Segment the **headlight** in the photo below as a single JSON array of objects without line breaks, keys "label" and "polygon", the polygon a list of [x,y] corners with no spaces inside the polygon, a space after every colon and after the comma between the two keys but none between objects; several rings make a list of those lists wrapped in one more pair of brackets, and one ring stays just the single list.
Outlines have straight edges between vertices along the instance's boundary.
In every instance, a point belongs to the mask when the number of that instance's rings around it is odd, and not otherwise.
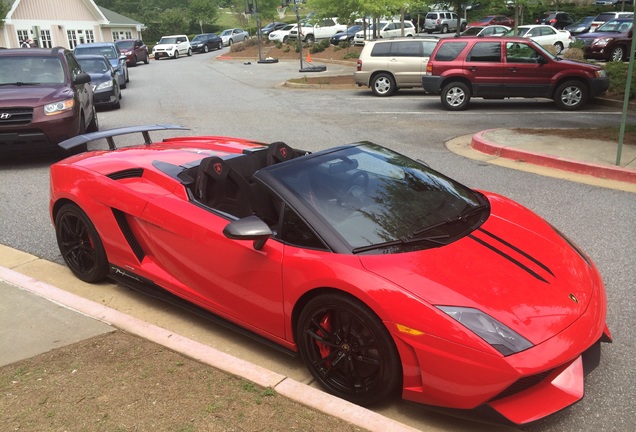
[{"label": "headlight", "polygon": [[72,110],[74,106],[74,99],[70,99],[66,100],[44,105],[44,111],[45,115],[56,115],[68,111]]},{"label": "headlight", "polygon": [[506,356],[520,352],[532,347],[534,345],[526,339],[503,324],[486,314],[474,308],[446,306],[436,306],[441,310],[483,339],[503,355]]},{"label": "headlight", "polygon": [[103,90],[112,89],[113,85],[112,81],[105,81],[107,82],[103,82],[98,85],[97,84],[96,90]]},{"label": "headlight", "polygon": [[607,75],[607,73],[605,69],[601,69],[601,70],[595,72],[595,76],[598,78],[605,78]]},{"label": "headlight", "polygon": [[605,46],[614,39],[612,38],[602,38],[604,39],[598,38],[593,41],[593,45],[599,46],[601,47]]}]

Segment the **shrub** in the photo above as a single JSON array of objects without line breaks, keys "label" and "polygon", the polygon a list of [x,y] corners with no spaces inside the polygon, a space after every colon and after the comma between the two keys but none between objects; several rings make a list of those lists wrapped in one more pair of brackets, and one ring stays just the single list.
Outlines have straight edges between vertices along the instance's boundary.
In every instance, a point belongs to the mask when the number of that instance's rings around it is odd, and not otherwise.
[{"label": "shrub", "polygon": [[[605,69],[609,77],[610,81],[608,93],[623,98],[624,96],[627,78],[628,67],[628,63],[622,62],[612,62],[605,62]],[[633,99],[636,91],[636,77],[632,76],[629,99]]]},{"label": "shrub", "polygon": [[584,60],[584,54],[582,49],[578,48],[572,48],[572,47],[565,51],[564,50],[563,57],[565,59],[573,60],[577,60],[581,61]]}]

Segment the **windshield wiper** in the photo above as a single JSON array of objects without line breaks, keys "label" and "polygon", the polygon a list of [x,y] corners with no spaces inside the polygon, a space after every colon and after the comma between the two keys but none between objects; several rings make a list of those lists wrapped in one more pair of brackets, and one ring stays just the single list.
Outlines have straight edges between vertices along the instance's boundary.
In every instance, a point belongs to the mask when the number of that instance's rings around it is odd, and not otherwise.
[{"label": "windshield wiper", "polygon": [[18,81],[16,82],[4,83],[0,84],[0,86],[7,86],[14,85],[18,86],[33,85],[39,85],[42,83],[36,82],[22,82]]},{"label": "windshield wiper", "polygon": [[432,225],[416,230],[407,238],[402,238],[382,243],[355,248],[351,251],[354,253],[358,253],[385,248],[393,246],[408,245],[421,242],[427,242],[439,245],[445,245],[446,243],[440,240],[448,239],[451,235],[447,234],[428,236],[421,236],[421,235],[438,227],[466,220],[471,215],[489,208],[489,204],[481,204],[465,210],[458,215],[452,218],[446,219]]}]

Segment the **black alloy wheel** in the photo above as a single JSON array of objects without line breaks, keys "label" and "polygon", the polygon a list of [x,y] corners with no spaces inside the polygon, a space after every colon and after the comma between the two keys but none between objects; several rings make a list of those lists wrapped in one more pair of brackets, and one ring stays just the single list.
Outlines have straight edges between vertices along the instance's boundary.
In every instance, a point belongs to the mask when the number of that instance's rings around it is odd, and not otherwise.
[{"label": "black alloy wheel", "polygon": [[375,313],[357,299],[343,294],[323,294],[309,301],[300,314],[297,329],[297,342],[301,356],[311,373],[328,391],[341,398],[360,405],[371,405],[384,399],[401,387],[402,377],[401,363],[394,343],[389,333]]},{"label": "black alloy wheel", "polygon": [[66,264],[76,277],[86,282],[92,283],[101,281],[105,279],[109,271],[107,257],[100,237],[96,229],[86,214],[75,204],[64,204],[59,210],[55,219],[56,238],[60,252]]}]

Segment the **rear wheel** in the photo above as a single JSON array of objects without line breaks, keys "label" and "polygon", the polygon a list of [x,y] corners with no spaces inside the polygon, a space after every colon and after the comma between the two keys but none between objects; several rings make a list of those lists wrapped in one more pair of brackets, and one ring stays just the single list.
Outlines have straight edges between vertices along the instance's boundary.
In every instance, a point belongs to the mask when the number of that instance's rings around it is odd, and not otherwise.
[{"label": "rear wheel", "polygon": [[383,97],[392,95],[396,90],[396,86],[395,81],[391,75],[387,73],[380,73],[373,78],[371,84],[371,88],[373,93],[377,96]]},{"label": "rear wheel", "polygon": [[209,48],[207,44],[206,43],[203,47],[203,51],[204,53],[208,53],[209,52]]},{"label": "rear wheel", "polygon": [[310,34],[306,36],[305,41],[305,42],[309,44],[313,44],[315,40],[314,35],[312,35]]},{"label": "rear wheel", "polygon": [[302,311],[299,318],[296,337],[300,355],[313,376],[333,394],[356,404],[369,405],[381,401],[397,390],[401,384],[402,369],[398,353],[390,334],[375,313],[357,299],[341,294],[323,294],[309,301]]},{"label": "rear wheel", "polygon": [[92,110],[92,114],[93,114],[91,122],[88,125],[86,129],[87,132],[95,132],[99,131],[99,125],[97,113],[95,108],[93,105]]},{"label": "rear wheel", "polygon": [[179,51],[177,50],[175,50],[174,54],[174,58],[177,59],[179,58]]},{"label": "rear wheel", "polygon": [[441,33],[445,34],[448,33],[449,29],[447,25],[443,25],[441,28]]},{"label": "rear wheel", "polygon": [[192,51],[190,47],[187,52],[187,56],[192,56]]},{"label": "rear wheel", "polygon": [[451,82],[443,88],[441,95],[441,101],[445,109],[453,111],[457,111],[466,109],[470,100],[471,96],[469,87],[465,84],[461,82]]},{"label": "rear wheel", "polygon": [[223,43],[222,41],[218,43],[218,45],[217,49],[220,50],[223,48]]},{"label": "rear wheel", "polygon": [[554,45],[556,52],[557,55],[561,53],[563,51],[564,47],[562,43],[560,42],[556,42]]},{"label": "rear wheel", "polygon": [[144,60],[144,64],[149,64],[149,54],[146,54]]},{"label": "rear wheel", "polygon": [[587,89],[583,83],[579,81],[566,81],[556,89],[554,101],[558,108],[562,110],[570,111],[579,109],[587,100],[588,94]]},{"label": "rear wheel", "polygon": [[100,237],[96,229],[86,214],[76,204],[65,204],[59,210],[55,219],[56,236],[59,249],[65,262],[74,275],[86,282],[92,283],[101,281],[105,279],[109,270],[105,251]]}]

